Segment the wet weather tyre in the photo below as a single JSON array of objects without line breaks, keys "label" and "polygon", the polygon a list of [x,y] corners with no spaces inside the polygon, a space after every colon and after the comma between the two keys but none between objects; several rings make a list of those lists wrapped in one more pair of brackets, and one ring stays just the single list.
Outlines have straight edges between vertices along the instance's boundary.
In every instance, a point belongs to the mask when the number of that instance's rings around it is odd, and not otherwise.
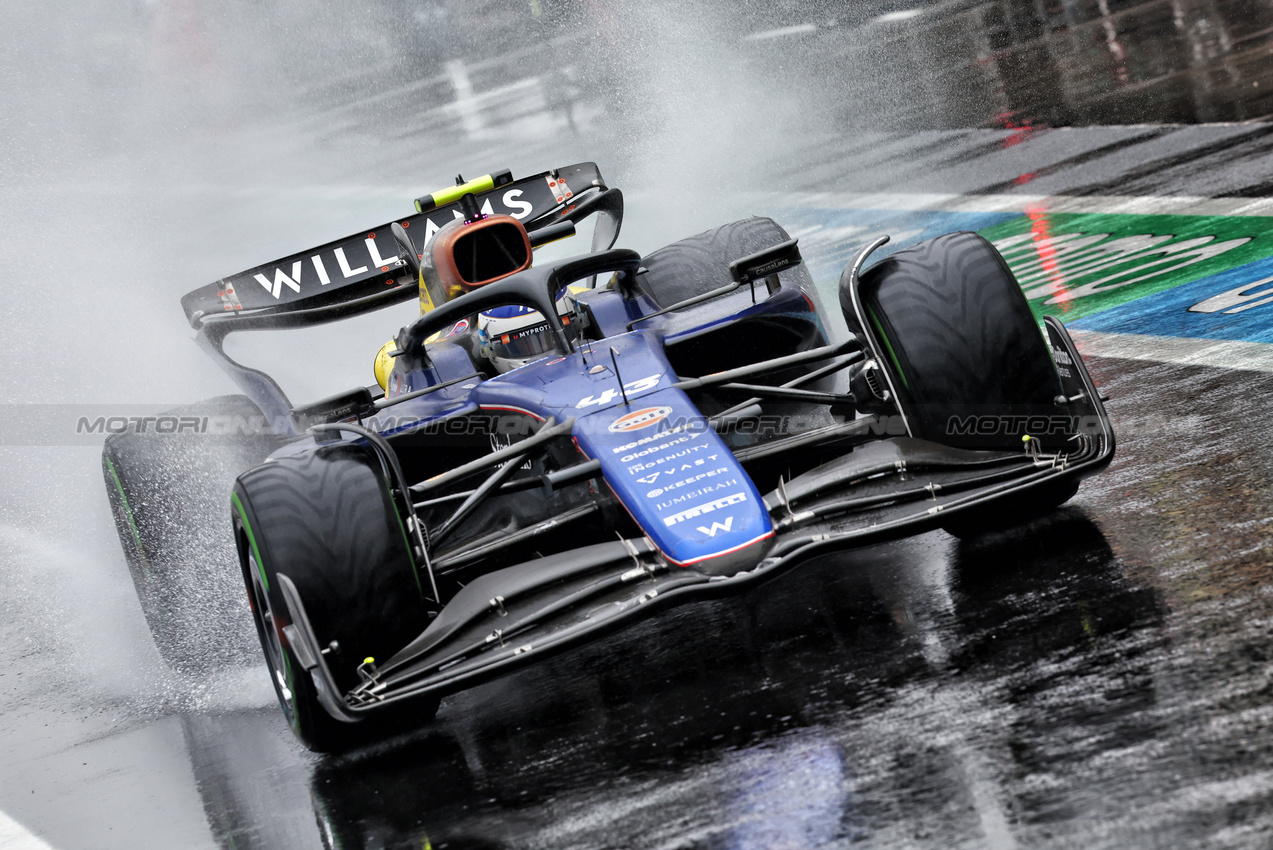
[{"label": "wet weather tyre", "polygon": [[[783,227],[770,218],[752,217],[726,224],[681,240],[659,249],[642,258],[642,265],[647,271],[639,276],[641,286],[662,308],[730,284],[729,264],[733,261],[786,241],[791,238]],[[818,302],[816,288],[807,269],[802,264],[784,273],[797,283],[817,308]]]},{"label": "wet weather tyre", "polygon": [[[1013,426],[1031,416],[1052,417],[1059,412],[1054,402],[1062,387],[1039,326],[1022,291],[996,249],[978,234],[962,232],[940,236],[893,254],[861,274],[860,291],[865,312],[891,369],[900,407],[905,411],[913,436],[955,446],[973,448],[1019,448],[1023,431]],[[857,323],[847,290],[840,295],[847,319]],[[969,417],[989,417],[970,424]]]},{"label": "wet weather tyre", "polygon": [[[639,286],[661,309],[733,283],[728,266],[736,260],[786,242],[791,238],[783,227],[770,218],[752,217],[735,221],[686,238],[652,252],[641,259],[645,271],[637,277]],[[797,285],[819,319],[798,333],[789,326],[761,317],[743,322],[725,322],[713,332],[694,334],[664,349],[674,370],[683,376],[704,375],[822,345],[827,341],[820,321],[825,316],[817,289],[808,269],[802,264],[784,270],[780,276],[786,286]],[[694,400],[707,417],[732,404],[701,393]],[[800,371],[771,373],[769,380],[779,383],[796,376]],[[709,301],[689,310],[730,310],[727,305],[715,307],[719,302]],[[832,389],[833,380],[805,386],[809,389]],[[764,285],[757,284],[758,298],[768,298]],[[784,412],[794,413],[797,409],[788,405]]]},{"label": "wet weather tyre", "polygon": [[224,501],[239,473],[262,462],[279,443],[259,409],[245,396],[224,396],[165,412],[108,436],[103,447],[102,469],[113,519],[142,611],[162,658],[171,668],[184,672],[205,672],[210,665],[245,662],[255,657],[255,645],[239,582],[235,550],[224,521]]},{"label": "wet weather tyre", "polygon": [[282,709],[298,740],[316,752],[339,752],[398,731],[403,722],[422,723],[432,718],[438,707],[437,699],[414,701],[391,719],[383,714],[355,724],[336,720],[321,705],[313,678],[303,671],[283,631],[290,621],[277,576],[286,575],[295,585],[320,645],[329,649],[325,660],[342,695],[359,682],[357,667],[368,657],[382,663],[426,628],[429,610],[413,560],[406,531],[394,505],[380,463],[365,446],[335,445],[272,461],[243,474],[235,484],[231,504],[243,580],[249,595],[260,641]]},{"label": "wet weather tyre", "polygon": [[[1048,448],[1062,447],[1068,434],[1055,400],[1061,391],[1060,380],[1040,328],[1018,283],[997,250],[987,240],[971,232],[946,234],[899,251],[862,272],[859,291],[864,312],[893,380],[899,406],[905,414],[912,436],[961,448],[1022,450],[1022,437],[1031,431]],[[1026,521],[1061,504],[1073,495],[1077,484],[1063,482],[1013,498],[1013,504],[996,504],[950,522],[948,530],[962,537]],[[861,328],[847,284],[841,287],[842,309],[851,328]]]}]

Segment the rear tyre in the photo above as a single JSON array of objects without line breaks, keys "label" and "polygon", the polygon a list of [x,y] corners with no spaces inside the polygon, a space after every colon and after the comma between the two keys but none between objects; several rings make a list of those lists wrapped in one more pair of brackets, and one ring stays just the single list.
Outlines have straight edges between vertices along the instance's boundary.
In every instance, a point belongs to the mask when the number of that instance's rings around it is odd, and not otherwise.
[{"label": "rear tyre", "polygon": [[[940,236],[893,254],[862,273],[859,290],[864,310],[893,377],[899,407],[905,412],[913,437],[962,448],[1023,450],[1022,437],[1028,433],[1048,448],[1059,448],[1067,438],[1066,419],[1054,403],[1062,387],[1041,330],[1022,291],[1000,254],[987,240],[973,233],[961,232]],[[957,536],[975,535],[1032,519],[1067,501],[1077,489],[1077,482],[1062,482],[952,520],[946,529]],[[861,329],[847,287],[841,287],[841,304],[850,327]]]},{"label": "rear tyre", "polygon": [[251,602],[260,641],[283,712],[298,740],[315,752],[337,752],[391,734],[406,720],[419,724],[432,718],[438,707],[437,699],[413,702],[400,713],[352,724],[333,719],[322,707],[313,678],[303,671],[282,629],[291,623],[277,577],[283,573],[295,584],[320,646],[332,648],[324,658],[342,695],[358,683],[357,667],[368,657],[382,663],[427,627],[429,609],[411,556],[408,539],[379,463],[368,449],[344,444],[324,447],[300,456],[282,458],[245,472],[235,484],[231,501],[242,576]]},{"label": "rear tyre", "polygon": [[160,654],[171,668],[184,672],[202,672],[214,664],[250,661],[256,654],[237,576],[235,551],[222,523],[224,500],[238,474],[262,462],[279,443],[259,409],[245,396],[218,397],[131,424],[128,430],[110,435],[105,442],[102,459],[103,475],[116,528],[139,602]]},{"label": "rear tyre", "polygon": [[[733,222],[678,241],[655,251],[643,258],[642,265],[648,270],[638,278],[640,285],[662,308],[731,283],[729,264],[736,260],[789,240],[790,236],[783,227],[770,218],[752,217]],[[817,309],[819,304],[816,288],[806,267],[801,265],[783,273],[792,277]]]},{"label": "rear tyre", "polygon": [[[640,288],[662,308],[731,284],[730,263],[791,239],[787,231],[774,220],[764,217],[751,217],[726,224],[672,243],[645,256],[641,262],[646,271],[637,278]],[[681,376],[704,375],[826,344],[825,318],[817,288],[806,265],[801,264],[780,273],[785,285],[797,285],[818,318],[818,322],[790,322],[776,317],[760,317],[741,322],[725,322],[715,329],[664,347],[672,368]],[[819,418],[826,409],[798,405],[770,403],[764,410],[792,415],[790,420],[824,424]],[[710,417],[739,401],[704,393],[694,393],[693,400],[703,414]],[[803,369],[795,368],[770,374],[766,380],[780,383],[798,375]],[[833,390],[836,378],[823,378],[818,382],[805,385],[806,389]],[[755,439],[742,440],[736,433],[726,439],[732,447]],[[710,302],[690,310],[716,310]],[[760,299],[767,297],[763,283],[757,285]]]}]

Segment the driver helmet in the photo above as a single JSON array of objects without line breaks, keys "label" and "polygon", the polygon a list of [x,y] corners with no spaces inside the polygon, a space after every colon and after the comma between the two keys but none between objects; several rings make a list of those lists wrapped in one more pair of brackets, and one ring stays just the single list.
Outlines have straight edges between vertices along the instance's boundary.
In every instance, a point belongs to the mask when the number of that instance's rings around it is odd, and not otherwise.
[{"label": "driver helmet", "polygon": [[[483,354],[501,374],[541,358],[554,351],[554,341],[548,322],[540,312],[519,305],[506,305],[478,314],[478,338]],[[574,340],[576,336],[576,327],[572,322],[567,290],[562,290],[556,302],[556,307],[569,339]]]},{"label": "driver helmet", "polygon": [[[455,297],[529,268],[533,259],[529,235],[520,221],[508,215],[488,215],[471,221],[457,219],[441,227],[428,244],[421,258],[420,303],[422,314]],[[483,355],[499,373],[504,373],[544,356],[555,349],[550,327],[541,313],[525,307],[505,305],[480,314],[477,319],[478,339]],[[573,339],[575,329],[571,322],[564,289],[555,302],[568,336]]]}]

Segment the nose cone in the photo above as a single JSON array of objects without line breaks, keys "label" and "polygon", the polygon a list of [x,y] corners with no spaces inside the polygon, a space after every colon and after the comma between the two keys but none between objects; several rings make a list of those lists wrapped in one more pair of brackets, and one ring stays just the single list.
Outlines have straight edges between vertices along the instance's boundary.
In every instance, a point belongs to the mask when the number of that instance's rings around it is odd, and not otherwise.
[{"label": "nose cone", "polygon": [[667,389],[646,395],[631,404],[616,406],[577,420],[574,436],[581,450],[600,461],[606,483],[663,556],[674,565],[727,576],[756,565],[772,543],[774,532],[766,507],[752,481],[724,443],[680,390]]}]

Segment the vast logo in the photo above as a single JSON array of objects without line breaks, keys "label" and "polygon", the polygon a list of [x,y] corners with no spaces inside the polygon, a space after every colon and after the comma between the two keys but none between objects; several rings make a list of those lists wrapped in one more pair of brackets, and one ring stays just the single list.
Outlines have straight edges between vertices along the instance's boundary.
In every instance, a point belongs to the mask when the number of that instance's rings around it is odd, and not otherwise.
[{"label": "vast logo", "polygon": [[625,433],[642,429],[656,424],[664,420],[672,413],[672,408],[667,406],[660,406],[641,409],[625,415],[616,420],[607,428],[612,433]]}]

